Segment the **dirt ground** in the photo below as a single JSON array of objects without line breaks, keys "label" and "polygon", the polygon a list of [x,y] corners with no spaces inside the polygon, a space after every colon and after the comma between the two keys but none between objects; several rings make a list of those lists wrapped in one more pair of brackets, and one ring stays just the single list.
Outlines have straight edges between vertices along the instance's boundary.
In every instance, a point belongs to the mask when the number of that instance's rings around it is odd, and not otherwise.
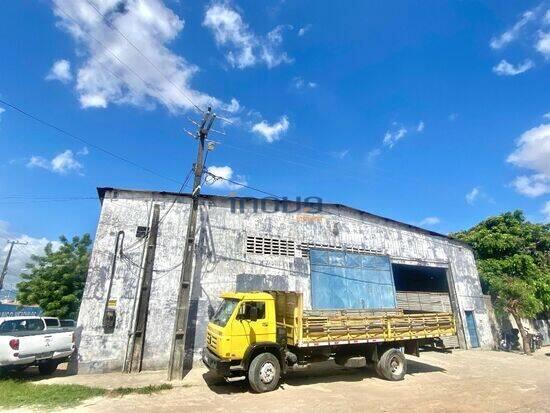
[{"label": "dirt ground", "polygon": [[[197,368],[191,371],[183,381],[174,383],[174,389],[151,395],[132,395],[120,398],[103,398],[90,400],[81,406],[69,411],[88,412],[146,412],[176,411],[231,412],[235,411],[336,412],[366,411],[375,412],[550,412],[550,347],[545,347],[533,356],[524,356],[519,354],[487,351],[455,351],[451,354],[435,353],[422,353],[421,358],[409,357],[409,373],[402,382],[389,382],[378,378],[370,369],[346,369],[330,363],[324,363],[299,371],[289,373],[277,391],[258,395],[250,393],[245,382],[227,383],[214,378],[204,369]],[[138,386],[163,382],[166,374],[158,372],[133,375],[114,374],[58,377],[40,381],[44,383],[76,383],[109,388],[132,385]]]}]

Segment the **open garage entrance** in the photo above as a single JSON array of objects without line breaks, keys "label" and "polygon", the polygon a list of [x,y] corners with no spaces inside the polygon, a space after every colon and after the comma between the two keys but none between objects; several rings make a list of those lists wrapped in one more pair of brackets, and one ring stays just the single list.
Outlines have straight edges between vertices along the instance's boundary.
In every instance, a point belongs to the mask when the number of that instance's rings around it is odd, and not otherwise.
[{"label": "open garage entrance", "polygon": [[[396,291],[397,305],[405,311],[418,312],[454,312],[451,297],[446,268],[392,263],[392,269]],[[443,338],[444,345],[449,348],[459,348],[458,336]]]}]

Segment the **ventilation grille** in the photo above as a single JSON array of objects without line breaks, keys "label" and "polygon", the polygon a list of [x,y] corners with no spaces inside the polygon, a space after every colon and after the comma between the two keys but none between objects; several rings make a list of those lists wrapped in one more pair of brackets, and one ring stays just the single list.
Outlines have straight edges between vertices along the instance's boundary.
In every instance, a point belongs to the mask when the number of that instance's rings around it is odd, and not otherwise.
[{"label": "ventilation grille", "polygon": [[285,256],[295,256],[295,242],[290,240],[286,240],[271,238],[257,237],[247,236],[246,252],[249,253]]},{"label": "ventilation grille", "polygon": [[339,246],[324,244],[306,242],[300,244],[299,248],[301,251],[302,257],[306,258],[309,257],[309,249],[320,249],[338,251],[344,251],[353,253],[366,254],[382,254],[382,251],[378,250],[358,247],[348,246]]}]

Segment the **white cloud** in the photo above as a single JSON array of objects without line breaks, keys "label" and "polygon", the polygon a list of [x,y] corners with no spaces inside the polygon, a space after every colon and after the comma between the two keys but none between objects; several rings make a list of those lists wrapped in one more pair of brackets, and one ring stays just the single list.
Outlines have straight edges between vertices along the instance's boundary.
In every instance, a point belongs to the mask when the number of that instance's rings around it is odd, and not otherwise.
[{"label": "white cloud", "polygon": [[550,112],[548,112],[544,114],[543,117],[543,118],[548,119],[550,119]]},{"label": "white cloud", "polygon": [[418,223],[418,226],[431,226],[439,224],[441,222],[440,218],[434,216],[430,216],[425,218]]},{"label": "white cloud", "polygon": [[416,128],[417,132],[421,132],[423,131],[425,127],[425,123],[422,121],[420,121]]},{"label": "white cloud", "polygon": [[336,158],[341,160],[345,158],[346,158],[349,153],[349,149],[344,149],[344,150],[333,152],[332,151],[332,155]]},{"label": "white cloud", "polygon": [[550,176],[543,174],[532,174],[534,175],[527,176],[523,175],[518,177],[512,182],[512,186],[520,193],[528,197],[534,198],[545,194],[550,193]]},{"label": "white cloud", "polygon": [[[0,114],[1,116],[5,111],[5,109],[1,107],[0,108]],[[0,120],[0,122],[2,118],[0,115]]]},{"label": "white cloud", "polygon": [[[52,241],[45,238],[35,238],[28,235],[16,233],[10,230],[9,225],[6,221],[0,220],[0,239],[11,240],[15,240],[24,243],[29,243],[25,245],[14,246],[8,269],[8,272],[4,281],[4,291],[16,289],[16,285],[20,280],[19,275],[26,271],[25,266],[30,260],[31,255],[43,255],[45,246],[51,241],[54,250],[58,248],[60,244],[58,241]],[[9,248],[8,244],[1,246],[0,253],[0,262],[3,264]]]},{"label": "white cloud", "polygon": [[[53,0],[53,10],[58,19],[58,25],[70,34],[76,40],[78,53],[84,57],[84,62],[76,71],[76,89],[82,108],[106,108],[110,103],[132,105],[151,109],[156,103],[161,103],[172,112],[191,109],[193,105],[188,98],[201,107],[209,106],[219,107],[223,104],[216,98],[192,88],[190,83],[199,68],[168,49],[167,45],[177,37],[184,27],[184,20],[177,15],[160,0],[121,1],[115,0],[94,1],[94,4],[101,13],[106,16],[111,25],[124,34],[136,48],[134,47],[117,32],[110,29],[102,18],[86,0]],[[146,59],[135,49],[139,49],[147,58]]]},{"label": "white cloud", "polygon": [[[63,175],[73,172],[80,173],[84,166],[75,158],[74,152],[70,150],[66,150],[63,152],[58,154],[50,160],[40,156],[32,156],[28,162],[26,167],[33,168],[41,168]],[[82,148],[84,149],[76,153],[80,155],[88,155],[88,148]]]},{"label": "white cloud", "polygon": [[489,203],[494,204],[495,202],[493,198],[484,191],[483,192],[482,188],[479,186],[472,188],[472,190],[465,195],[465,199],[466,201],[469,205],[473,205],[478,201],[482,200]]},{"label": "white cloud", "polygon": [[233,98],[232,98],[229,104],[226,104],[222,106],[222,109],[230,113],[235,113],[239,112],[241,108],[240,104],[237,99]]},{"label": "white cloud", "polygon": [[312,26],[311,24],[308,24],[302,27],[298,30],[298,36],[300,36],[300,37],[304,35],[310,30]]},{"label": "white cloud", "polygon": [[294,77],[292,81],[292,83],[293,87],[299,90],[306,88],[308,88],[312,89],[317,87],[319,85],[315,82],[310,81],[306,81],[301,77]]},{"label": "white cloud", "polygon": [[535,45],[536,50],[542,54],[546,59],[550,59],[550,32],[544,32],[540,31],[538,35],[538,39]]},{"label": "white cloud", "polygon": [[46,77],[46,80],[57,80],[63,83],[69,83],[73,78],[71,71],[71,66],[69,60],[62,59],[55,62]]},{"label": "white cloud", "polygon": [[548,223],[550,223],[550,201],[547,201],[541,210],[541,212],[544,216],[544,221]]},{"label": "white cloud", "polygon": [[391,148],[400,140],[405,137],[407,133],[407,129],[402,126],[397,129],[398,130],[392,131],[387,131],[384,136],[383,140],[383,144],[390,147]]},{"label": "white cloud", "polygon": [[87,147],[83,147],[81,150],[77,151],[77,155],[85,156],[89,154],[89,151]]},{"label": "white cloud", "polygon": [[233,169],[229,166],[212,166],[207,168],[208,172],[218,177],[225,178],[223,179],[216,179],[215,177],[209,176],[206,182],[215,189],[237,190],[242,188],[242,186],[232,182],[228,181],[224,179],[229,179],[238,183],[245,185],[247,185],[246,177],[238,175],[234,177],[234,173]]},{"label": "white cloud", "polygon": [[51,161],[52,170],[60,174],[65,174],[71,171],[80,171],[82,168],[82,164],[77,161],[74,157],[72,150],[67,150],[54,157]]},{"label": "white cloud", "polygon": [[471,205],[473,205],[480,193],[480,188],[478,187],[474,187],[465,197],[467,203]]},{"label": "white cloud", "polygon": [[266,121],[262,121],[253,125],[251,131],[256,133],[260,135],[264,138],[266,142],[271,143],[280,139],[281,135],[283,135],[288,129],[290,124],[288,120],[287,116],[282,116],[278,122],[269,125]]},{"label": "white cloud", "polygon": [[27,167],[34,168],[32,167],[37,167],[47,169],[49,169],[51,165],[49,161],[46,159],[42,157],[38,156],[32,156],[27,164]]},{"label": "white cloud", "polygon": [[366,158],[366,162],[369,164],[375,163],[374,162],[378,156],[380,156],[382,152],[381,149],[377,148],[368,152]]},{"label": "white cloud", "polygon": [[518,141],[516,150],[508,156],[507,161],[517,166],[535,171],[535,173],[529,176],[518,176],[512,183],[518,192],[530,197],[536,197],[550,192],[550,124],[542,124],[523,133]]},{"label": "white cloud", "polygon": [[501,60],[498,65],[494,66],[492,70],[496,74],[500,76],[514,76],[525,72],[529,70],[535,66],[531,60],[527,59],[524,62],[514,66],[514,65],[510,63],[505,60]]},{"label": "white cloud", "polygon": [[105,108],[108,106],[108,102],[107,97],[100,94],[86,94],[80,96],[79,100],[82,108],[89,108],[93,107],[98,108]]},{"label": "white cloud", "polygon": [[517,148],[506,160],[515,165],[537,171],[546,175],[550,176],[550,124],[542,124],[539,126],[531,129],[523,133],[517,143]]},{"label": "white cloud", "polygon": [[269,69],[284,63],[289,63],[293,60],[284,52],[278,50],[283,40],[282,32],[287,27],[281,25],[276,27],[263,38],[254,34],[238,12],[225,3],[213,3],[207,10],[202,24],[212,31],[215,40],[218,46],[223,46],[229,49],[226,55],[227,61],[234,67],[241,69],[253,66],[260,63],[264,63]]},{"label": "white cloud", "polygon": [[525,26],[536,17],[536,12],[530,10],[523,13],[520,19],[508,30],[503,33],[499,36],[491,38],[490,46],[494,49],[500,49],[504,47],[515,40],[519,35],[524,26]]}]

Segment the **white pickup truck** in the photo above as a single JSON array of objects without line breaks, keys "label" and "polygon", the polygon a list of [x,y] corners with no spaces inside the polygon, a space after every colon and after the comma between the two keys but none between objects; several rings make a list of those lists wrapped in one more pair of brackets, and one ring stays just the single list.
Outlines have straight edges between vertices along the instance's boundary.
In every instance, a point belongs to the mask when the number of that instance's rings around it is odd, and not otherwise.
[{"label": "white pickup truck", "polygon": [[15,370],[21,371],[32,365],[37,365],[41,374],[52,374],[57,368],[58,364],[67,361],[75,349],[73,328],[53,327],[54,321],[50,318],[45,318],[33,316],[17,316],[15,317],[0,318],[0,371]]}]

